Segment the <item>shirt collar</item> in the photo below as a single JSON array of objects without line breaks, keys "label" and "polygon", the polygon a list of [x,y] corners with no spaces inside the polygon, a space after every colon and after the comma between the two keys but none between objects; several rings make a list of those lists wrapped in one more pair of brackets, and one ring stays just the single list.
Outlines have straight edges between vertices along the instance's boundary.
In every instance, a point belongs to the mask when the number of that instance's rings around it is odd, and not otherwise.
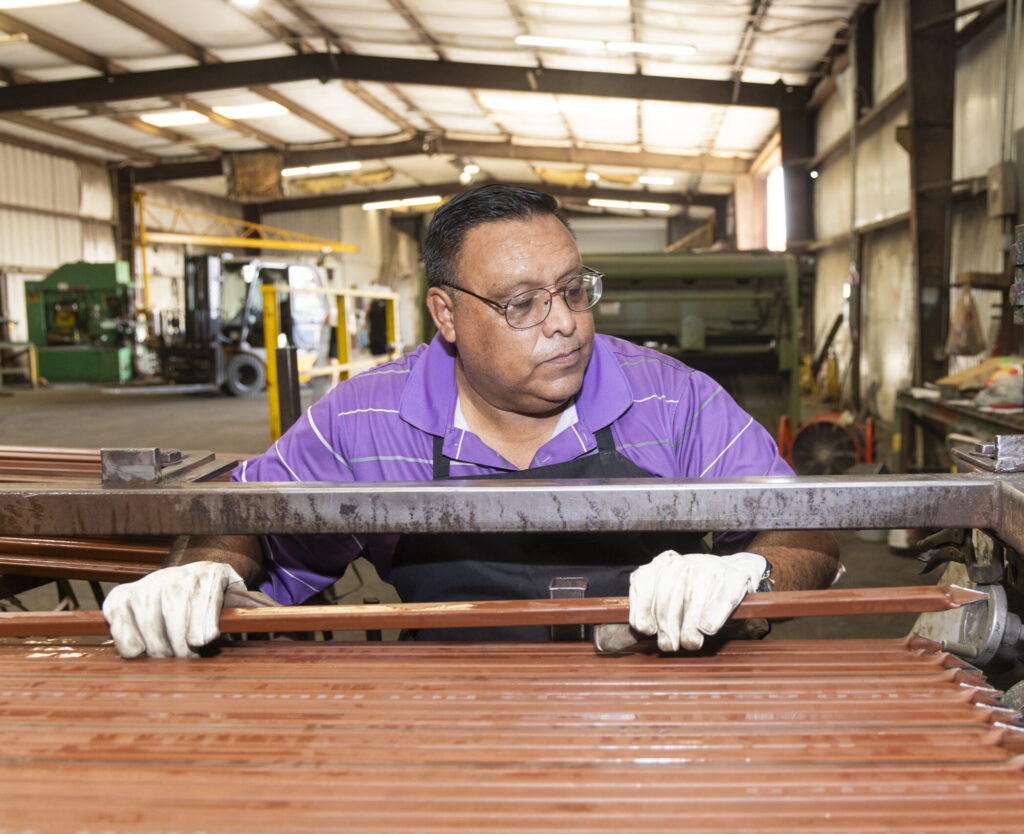
[{"label": "shirt collar", "polygon": [[[466,429],[456,425],[455,418],[458,399],[455,377],[455,349],[437,333],[418,362],[412,368],[399,405],[399,416],[408,423],[429,434],[445,438],[445,455],[464,458],[472,448],[473,457],[486,458],[479,463],[510,467]],[[594,444],[592,433],[612,423],[632,406],[632,392],[608,336],[595,335],[593,352],[575,403],[575,415],[587,430],[582,437],[587,446]],[[563,413],[555,432],[556,437],[576,419]]]}]

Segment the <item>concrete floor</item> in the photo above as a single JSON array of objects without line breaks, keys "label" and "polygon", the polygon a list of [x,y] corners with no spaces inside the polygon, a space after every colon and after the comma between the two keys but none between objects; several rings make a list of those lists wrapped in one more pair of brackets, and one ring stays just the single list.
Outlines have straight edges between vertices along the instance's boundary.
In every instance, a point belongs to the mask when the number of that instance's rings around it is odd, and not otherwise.
[{"label": "concrete floor", "polygon": [[[98,387],[79,385],[56,385],[41,390],[6,386],[0,399],[0,444],[55,447],[152,446],[190,450],[206,449],[224,453],[254,454],[263,451],[269,443],[268,412],[265,398],[238,399],[214,394],[108,394]],[[843,530],[837,534],[847,572],[840,582],[839,587],[866,587],[934,584],[935,575],[919,576],[920,562],[910,557],[893,555],[884,542],[866,540],[874,534]],[[772,638],[893,637],[907,634],[915,615],[874,615],[848,618],[828,617],[802,619],[774,625]],[[370,569],[349,572],[337,589],[344,601],[361,601],[364,596],[378,596],[382,602],[394,598],[389,586],[383,588]],[[23,602],[38,610],[53,607],[59,600],[52,584],[22,597]],[[85,583],[74,583],[80,604],[88,608],[96,605]],[[313,394],[304,392],[304,406]]]}]

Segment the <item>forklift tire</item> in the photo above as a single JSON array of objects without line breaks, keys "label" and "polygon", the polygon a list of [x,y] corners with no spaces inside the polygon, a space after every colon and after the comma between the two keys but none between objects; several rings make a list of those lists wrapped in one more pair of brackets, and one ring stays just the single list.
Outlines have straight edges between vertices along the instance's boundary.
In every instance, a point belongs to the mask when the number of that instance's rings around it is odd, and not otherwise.
[{"label": "forklift tire", "polygon": [[255,395],[264,389],[266,382],[266,373],[264,364],[259,358],[251,354],[243,353],[236,353],[229,361],[226,368],[226,380],[223,386],[226,393],[238,397],[247,397]]}]

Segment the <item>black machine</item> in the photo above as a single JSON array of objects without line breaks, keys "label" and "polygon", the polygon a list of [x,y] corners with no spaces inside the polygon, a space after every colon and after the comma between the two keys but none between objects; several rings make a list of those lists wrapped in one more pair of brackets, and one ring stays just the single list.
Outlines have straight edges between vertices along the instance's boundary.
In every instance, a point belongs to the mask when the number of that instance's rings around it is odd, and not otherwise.
[{"label": "black machine", "polygon": [[[162,374],[166,380],[180,384],[212,384],[235,396],[249,396],[262,390],[266,381],[266,348],[264,336],[262,286],[270,284],[309,289],[323,286],[317,268],[302,264],[265,263],[258,260],[225,260],[218,256],[203,255],[186,257],[184,281],[184,315],[169,318],[162,332],[159,348]],[[303,355],[315,358],[328,312],[327,300],[320,294],[282,294],[280,306],[280,333]]]}]

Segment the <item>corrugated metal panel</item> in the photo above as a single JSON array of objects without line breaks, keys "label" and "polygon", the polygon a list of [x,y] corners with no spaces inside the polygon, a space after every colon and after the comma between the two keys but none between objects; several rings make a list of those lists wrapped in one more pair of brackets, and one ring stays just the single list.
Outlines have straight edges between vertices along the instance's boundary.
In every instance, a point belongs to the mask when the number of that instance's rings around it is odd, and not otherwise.
[{"label": "corrugated metal panel", "polygon": [[107,219],[113,219],[114,213],[114,201],[110,178],[105,170],[100,166],[80,165],[81,179],[80,213],[86,216]]},{"label": "corrugated metal panel", "polygon": [[851,97],[850,82],[850,75],[848,71],[844,71],[834,78],[837,86],[836,91],[825,103],[820,109],[816,123],[816,151],[820,152],[839,138],[850,129]]},{"label": "corrugated metal panel", "polygon": [[906,33],[905,26],[906,0],[882,0],[876,9],[874,30],[875,36],[875,47],[873,59],[873,93],[874,101],[879,102],[906,81]]},{"label": "corrugated metal panel", "polygon": [[[837,315],[844,312],[843,286],[849,279],[850,268],[849,249],[847,243],[843,243],[823,250],[819,254],[816,266],[816,276],[814,294],[814,338],[813,342],[815,353],[820,349],[829,330]],[[851,345],[848,327],[840,327],[833,345],[841,369],[848,367],[851,354]]]},{"label": "corrugated metal panel", "polygon": [[83,256],[82,243],[82,225],[79,221],[42,215],[20,213],[15,211],[0,209],[0,264],[52,269],[64,262],[81,260]]},{"label": "corrugated metal panel", "polygon": [[78,214],[81,176],[76,162],[28,149],[0,143],[0,171],[4,172],[0,180],[0,202],[74,214]]},{"label": "corrugated metal panel", "polygon": [[842,154],[820,169],[819,176],[814,182],[814,218],[816,235],[820,240],[848,232],[850,228],[850,206],[851,168],[848,154]]},{"label": "corrugated metal panel", "polygon": [[955,90],[953,175],[955,179],[985,175],[989,167],[999,161],[1001,152],[1001,139],[1002,91],[1004,74],[1004,39],[1002,22],[990,26],[983,34],[974,38],[958,52]]},{"label": "corrugated metal panel", "polygon": [[867,235],[863,241],[862,280],[863,294],[861,364],[862,392],[873,413],[886,420],[892,420],[896,392],[911,383],[915,353],[916,313],[909,230],[907,223]]},{"label": "corrugated metal panel", "polygon": [[85,223],[82,227],[82,260],[101,263],[106,262],[112,262],[118,259],[115,236],[113,227],[99,223]]},{"label": "corrugated metal panel", "polygon": [[266,225],[317,236],[331,240],[351,243],[351,241],[341,241],[341,211],[336,207],[312,209],[293,211],[270,212],[263,215],[262,222]]},{"label": "corrugated metal panel", "polygon": [[892,112],[885,122],[863,136],[858,149],[856,218],[858,226],[874,222],[909,211],[909,154],[896,142],[895,135],[897,125],[906,124],[907,113],[904,107]]},{"label": "corrugated metal panel", "polygon": [[[954,204],[951,222],[951,263],[950,280],[954,281],[958,273],[970,271],[1001,272],[1004,267],[1002,223],[987,216],[986,196],[982,195],[967,202]],[[986,349],[975,357],[951,357],[950,370],[954,372],[971,367],[989,355],[996,338],[1002,302],[1002,293],[995,291],[974,290],[973,294],[986,340]],[[952,289],[950,295],[950,310],[954,309],[960,290]]]}]

